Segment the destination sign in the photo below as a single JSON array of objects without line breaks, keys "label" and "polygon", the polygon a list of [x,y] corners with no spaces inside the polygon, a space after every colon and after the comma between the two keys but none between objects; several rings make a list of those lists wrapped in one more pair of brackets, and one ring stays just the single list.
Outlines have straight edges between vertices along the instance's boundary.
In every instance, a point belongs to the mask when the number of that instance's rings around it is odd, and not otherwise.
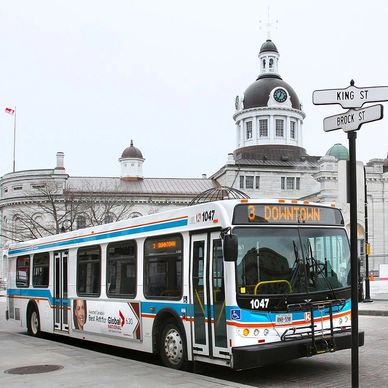
[{"label": "destination sign", "polygon": [[233,224],[240,224],[244,225],[257,224],[306,224],[339,225],[343,225],[343,218],[341,213],[338,209],[332,208],[305,205],[281,204],[259,204],[255,205],[246,204],[242,205],[237,205],[234,212]]},{"label": "destination sign", "polygon": [[312,100],[314,105],[321,105],[338,104],[345,108],[361,108],[366,103],[388,101],[388,86],[374,87],[366,87],[360,88],[352,85],[344,89],[333,89],[317,90],[313,92]]},{"label": "destination sign", "polygon": [[178,235],[174,235],[176,236],[164,237],[152,238],[148,238],[145,243],[145,254],[148,255],[166,253],[172,254],[181,252],[182,248],[182,238]]},{"label": "destination sign", "polygon": [[323,121],[323,128],[326,132],[335,130],[342,129],[346,132],[357,130],[361,127],[362,124],[379,120],[383,118],[383,106],[380,104],[374,105],[364,108],[360,109],[351,109],[344,113],[327,117]]}]

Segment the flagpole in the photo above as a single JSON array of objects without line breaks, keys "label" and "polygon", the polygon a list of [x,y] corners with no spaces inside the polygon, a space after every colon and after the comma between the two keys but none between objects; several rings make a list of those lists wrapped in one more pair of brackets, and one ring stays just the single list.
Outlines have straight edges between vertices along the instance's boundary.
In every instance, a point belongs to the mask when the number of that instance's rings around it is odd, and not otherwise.
[{"label": "flagpole", "polygon": [[16,155],[16,107],[15,105],[14,112],[14,130],[13,153],[13,172],[17,171],[16,170],[15,153]]}]

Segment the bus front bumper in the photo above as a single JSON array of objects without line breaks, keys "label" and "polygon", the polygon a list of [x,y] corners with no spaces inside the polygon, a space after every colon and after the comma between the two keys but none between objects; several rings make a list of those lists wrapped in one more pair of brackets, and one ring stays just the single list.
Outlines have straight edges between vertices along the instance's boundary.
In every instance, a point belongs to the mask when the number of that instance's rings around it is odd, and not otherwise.
[{"label": "bus front bumper", "polygon": [[[233,363],[233,369],[240,370],[249,369],[266,365],[318,354],[351,348],[352,345],[351,332],[348,331],[334,334],[332,341],[332,346],[326,348],[322,345],[327,343],[326,339],[323,339],[317,336],[315,340],[315,347],[311,338],[281,342],[274,342],[265,344],[237,347],[232,347]],[[364,332],[360,331],[358,336],[359,346],[364,346]]]}]

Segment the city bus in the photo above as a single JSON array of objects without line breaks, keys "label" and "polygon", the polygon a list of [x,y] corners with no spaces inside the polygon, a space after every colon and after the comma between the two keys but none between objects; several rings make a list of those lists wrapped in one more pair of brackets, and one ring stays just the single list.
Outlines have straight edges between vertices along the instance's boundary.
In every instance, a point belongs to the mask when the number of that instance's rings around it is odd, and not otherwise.
[{"label": "city bus", "polygon": [[[333,206],[294,200],[272,200],[240,199],[209,202],[165,212],[68,232],[11,245],[7,253],[8,266],[7,319],[16,321],[33,336],[50,333],[152,353],[159,354],[164,365],[177,369],[184,369],[194,362],[198,361],[227,366],[238,371],[293,359],[351,348],[350,254],[348,238],[341,211]],[[364,344],[364,332],[359,332],[359,345]]]}]

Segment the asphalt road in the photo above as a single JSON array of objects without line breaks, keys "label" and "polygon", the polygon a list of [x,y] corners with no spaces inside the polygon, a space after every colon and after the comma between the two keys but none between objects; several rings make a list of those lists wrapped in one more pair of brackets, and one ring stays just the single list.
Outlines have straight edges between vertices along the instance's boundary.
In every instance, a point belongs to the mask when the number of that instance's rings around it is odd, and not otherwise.
[{"label": "asphalt road", "polygon": [[[257,387],[351,387],[351,350],[344,350],[338,352],[319,355],[311,358],[305,358],[257,369],[240,372],[234,372],[225,368],[210,366],[203,364],[196,371],[207,376],[221,378],[230,382],[236,382]],[[359,369],[360,387],[388,387],[388,317],[360,316],[359,323],[360,329],[365,331],[365,345],[359,349]]]}]

